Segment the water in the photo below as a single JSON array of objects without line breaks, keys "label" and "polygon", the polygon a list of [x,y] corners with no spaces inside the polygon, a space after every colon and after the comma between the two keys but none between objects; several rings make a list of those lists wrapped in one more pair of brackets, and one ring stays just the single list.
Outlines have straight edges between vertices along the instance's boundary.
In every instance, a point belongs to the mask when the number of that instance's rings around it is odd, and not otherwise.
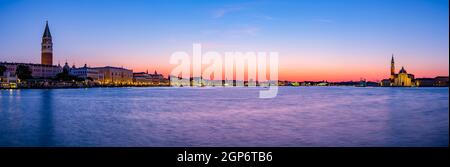
[{"label": "water", "polygon": [[258,88],[101,88],[79,89],[29,90],[0,90],[0,146],[441,146],[448,147],[449,126],[449,88],[376,88],[336,87],[280,87],[278,97],[271,99],[258,99]]}]

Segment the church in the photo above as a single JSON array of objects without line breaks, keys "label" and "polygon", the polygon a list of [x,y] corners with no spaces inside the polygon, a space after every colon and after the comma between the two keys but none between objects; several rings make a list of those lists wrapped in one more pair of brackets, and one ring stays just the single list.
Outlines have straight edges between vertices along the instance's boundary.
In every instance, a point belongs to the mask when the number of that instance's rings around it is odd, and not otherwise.
[{"label": "church", "polygon": [[395,66],[394,57],[392,54],[391,62],[390,77],[389,79],[385,79],[381,81],[381,86],[385,86],[404,87],[409,87],[414,86],[414,75],[412,74],[408,74],[404,67],[401,68],[398,73],[395,73]]}]

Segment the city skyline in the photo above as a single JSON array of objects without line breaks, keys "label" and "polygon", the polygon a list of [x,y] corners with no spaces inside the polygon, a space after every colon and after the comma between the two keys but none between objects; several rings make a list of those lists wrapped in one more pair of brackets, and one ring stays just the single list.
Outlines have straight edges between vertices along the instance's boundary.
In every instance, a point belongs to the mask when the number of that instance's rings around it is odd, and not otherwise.
[{"label": "city skyline", "polygon": [[[137,1],[130,3],[119,1],[62,1],[38,1],[41,3],[17,1],[1,1],[0,6],[0,33],[4,40],[0,41],[0,61],[32,63],[40,63],[40,50],[36,40],[41,38],[45,22],[49,20],[55,44],[54,49],[53,64],[68,62],[80,66],[87,64],[91,66],[103,66],[110,65],[129,68],[135,71],[157,70],[167,76],[173,66],[169,65],[170,55],[176,51],[191,51],[192,43],[203,42],[205,51],[280,51],[279,79],[284,80],[300,81],[311,80],[343,81],[364,79],[378,81],[389,77],[388,60],[392,53],[400,63],[396,68],[403,66],[418,77],[448,76],[448,1],[387,1],[377,2],[371,1],[359,2],[351,1],[339,2],[325,1],[313,4],[308,1],[293,2],[294,5],[269,1],[250,1],[243,3],[220,1],[213,3],[190,4],[181,2],[171,4],[158,1],[147,2]],[[272,13],[270,9],[293,9],[297,7],[308,10]],[[329,9],[334,6],[333,10],[328,12],[320,11],[321,7]],[[179,10],[184,8],[189,10],[184,13]],[[22,10],[31,10],[24,14]],[[49,9],[44,11],[38,10],[43,8]],[[382,11],[387,13],[376,13]]]}]

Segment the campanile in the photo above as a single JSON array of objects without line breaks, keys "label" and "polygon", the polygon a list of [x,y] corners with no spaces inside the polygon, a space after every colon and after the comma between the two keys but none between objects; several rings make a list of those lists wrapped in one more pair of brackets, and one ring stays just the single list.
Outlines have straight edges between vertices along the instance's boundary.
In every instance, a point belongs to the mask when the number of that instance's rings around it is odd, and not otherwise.
[{"label": "campanile", "polygon": [[46,65],[53,65],[53,46],[52,39],[48,24],[48,20],[46,23],[46,25],[42,39],[41,48],[41,64]]}]

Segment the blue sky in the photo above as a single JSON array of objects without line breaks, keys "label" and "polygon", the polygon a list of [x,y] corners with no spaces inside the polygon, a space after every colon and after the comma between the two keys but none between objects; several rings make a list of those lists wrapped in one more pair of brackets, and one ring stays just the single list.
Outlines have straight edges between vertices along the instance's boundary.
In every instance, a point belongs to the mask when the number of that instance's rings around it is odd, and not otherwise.
[{"label": "blue sky", "polygon": [[120,0],[0,0],[0,61],[29,62],[40,62],[40,39],[47,19],[54,39],[54,63],[67,61],[71,64],[82,65],[86,63],[92,66],[112,65],[128,67],[136,71],[151,70],[170,71],[169,58],[174,51],[191,51],[193,42],[203,43],[204,50],[224,52],[229,51],[278,51],[280,55],[280,77],[295,80],[356,80],[363,77],[373,80],[388,78],[390,55],[393,53],[399,66],[404,65],[408,72],[412,72],[418,77],[428,77],[436,75],[448,75],[449,63],[449,13],[447,0],[301,0],[271,1],[267,0],[253,1],[214,1],[200,0],[194,1]]}]

